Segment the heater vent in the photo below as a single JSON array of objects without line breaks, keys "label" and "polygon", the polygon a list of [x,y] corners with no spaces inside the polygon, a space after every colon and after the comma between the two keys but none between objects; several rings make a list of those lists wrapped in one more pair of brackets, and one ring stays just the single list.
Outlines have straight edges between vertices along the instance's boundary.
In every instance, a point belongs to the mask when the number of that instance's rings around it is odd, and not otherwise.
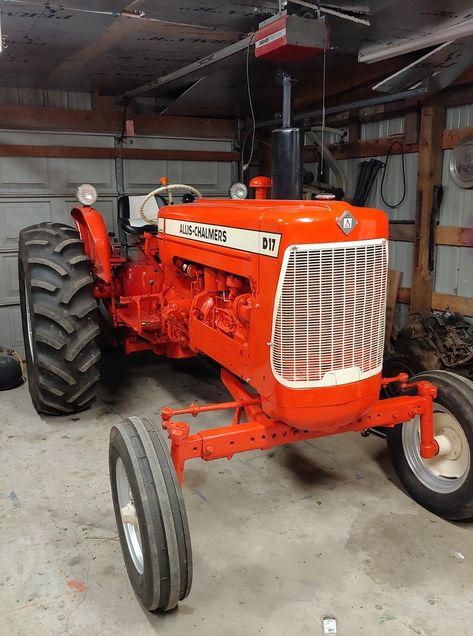
[{"label": "heater vent", "polygon": [[286,250],[275,301],[271,353],[271,362],[274,375],[283,385],[298,388],[344,384],[364,379],[378,373],[382,367],[385,321],[388,262],[388,244],[384,238],[366,241],[291,246]]}]

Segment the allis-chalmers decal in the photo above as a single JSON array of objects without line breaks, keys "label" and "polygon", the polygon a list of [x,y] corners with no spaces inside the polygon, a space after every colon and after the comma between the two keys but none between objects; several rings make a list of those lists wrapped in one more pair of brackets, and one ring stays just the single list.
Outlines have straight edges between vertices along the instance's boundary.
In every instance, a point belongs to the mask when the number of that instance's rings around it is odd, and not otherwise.
[{"label": "allis-chalmers decal", "polygon": [[281,235],[276,233],[271,233],[254,230],[250,230],[226,226],[197,223],[174,219],[165,219],[165,233],[169,235],[180,237],[196,241],[213,244],[248,252],[274,257],[278,257]]}]

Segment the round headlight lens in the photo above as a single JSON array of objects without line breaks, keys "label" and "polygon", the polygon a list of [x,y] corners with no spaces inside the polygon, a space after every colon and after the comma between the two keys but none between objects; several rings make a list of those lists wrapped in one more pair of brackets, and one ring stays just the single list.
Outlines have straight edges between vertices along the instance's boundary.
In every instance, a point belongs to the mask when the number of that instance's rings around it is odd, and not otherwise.
[{"label": "round headlight lens", "polygon": [[76,190],[76,197],[81,204],[85,206],[91,206],[97,201],[98,197],[98,193],[96,189],[93,185],[89,184],[83,184],[78,186]]},{"label": "round headlight lens", "polygon": [[315,195],[315,199],[318,200],[331,200],[335,199],[335,194],[331,193],[320,193]]},{"label": "round headlight lens", "polygon": [[246,199],[248,194],[248,190],[245,184],[240,182],[236,182],[231,185],[229,189],[229,194],[232,199]]}]

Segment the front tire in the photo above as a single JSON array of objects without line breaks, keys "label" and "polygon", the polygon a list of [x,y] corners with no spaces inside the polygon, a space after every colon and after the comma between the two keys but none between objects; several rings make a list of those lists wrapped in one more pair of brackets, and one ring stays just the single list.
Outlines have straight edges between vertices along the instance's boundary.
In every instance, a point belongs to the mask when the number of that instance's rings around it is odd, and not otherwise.
[{"label": "front tire", "polygon": [[93,279],[90,272],[91,265],[77,230],[60,224],[42,223],[21,230],[19,240],[19,286],[23,333],[26,355],[29,390],[35,408],[38,412],[53,415],[63,415],[80,411],[90,406],[96,395],[96,386],[100,377],[100,352],[98,341],[97,303],[93,295]]},{"label": "front tire", "polygon": [[389,429],[387,439],[393,465],[400,480],[409,495],[424,507],[439,516],[452,521],[461,521],[473,519],[473,383],[465,378],[450,372],[441,370],[423,372],[411,378],[410,382],[426,380],[437,386],[438,394],[434,401],[434,432],[436,436],[442,436],[447,445],[442,454],[428,460],[423,459],[420,455],[419,417]]},{"label": "front tire", "polygon": [[192,582],[192,558],[190,536],[184,502],[172,461],[162,435],[158,433],[149,421],[131,417],[112,428],[110,436],[109,461],[112,497],[121,547],[129,579],[136,595],[147,610],[163,612],[171,610],[189,594]]}]

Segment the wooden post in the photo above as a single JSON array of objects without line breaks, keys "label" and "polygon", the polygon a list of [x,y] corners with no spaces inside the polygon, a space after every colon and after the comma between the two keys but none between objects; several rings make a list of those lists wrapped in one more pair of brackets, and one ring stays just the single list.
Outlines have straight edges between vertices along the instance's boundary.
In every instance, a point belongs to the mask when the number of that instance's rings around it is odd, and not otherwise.
[{"label": "wooden post", "polygon": [[407,112],[404,117],[404,140],[406,144],[417,144],[419,137],[419,110],[415,109]]},{"label": "wooden post", "polygon": [[430,229],[434,204],[434,186],[441,182],[443,154],[442,147],[442,138],[445,121],[445,107],[444,98],[440,93],[424,104],[421,110],[421,116],[418,149],[417,198],[416,242],[415,243],[413,273],[410,300],[410,306],[411,312],[430,312],[432,308],[433,276],[429,268],[429,251],[433,247],[429,245]]},{"label": "wooden post", "polygon": [[349,116],[349,122],[348,126],[349,130],[348,135],[348,142],[351,144],[356,143],[360,140],[361,136],[361,125],[358,113],[357,111],[350,111]]},{"label": "wooden post", "polygon": [[401,276],[403,274],[399,271],[393,270],[388,270],[387,304],[385,334],[385,353],[388,353],[393,330],[396,307],[398,300]]}]

